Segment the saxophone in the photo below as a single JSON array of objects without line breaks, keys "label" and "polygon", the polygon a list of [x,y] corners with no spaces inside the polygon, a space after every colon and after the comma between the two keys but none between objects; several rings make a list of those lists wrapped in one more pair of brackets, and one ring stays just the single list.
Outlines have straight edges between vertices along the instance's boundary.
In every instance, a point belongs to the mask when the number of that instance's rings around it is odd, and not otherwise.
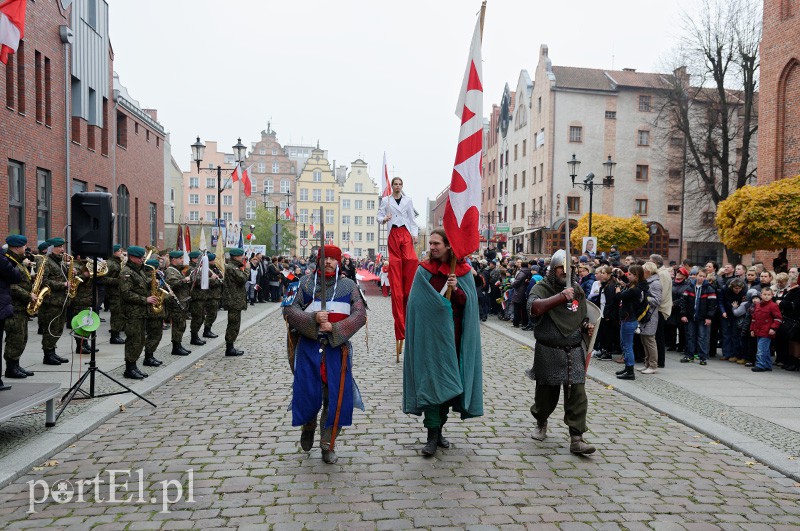
[{"label": "saxophone", "polygon": [[69,263],[68,268],[67,283],[68,281],[68,298],[73,299],[77,294],[78,287],[83,281],[76,273],[76,268],[74,264],[74,260],[72,256],[65,254],[64,256],[66,261]]},{"label": "saxophone", "polygon": [[158,299],[157,303],[151,306],[153,313],[157,314],[161,313],[164,307],[164,299],[170,293],[160,287],[160,282],[158,276],[158,269],[150,266],[147,267],[151,267],[151,292],[150,294]]},{"label": "saxophone", "polygon": [[37,301],[30,301],[26,309],[28,315],[32,316],[37,313],[44,299],[50,292],[50,288],[46,286],[42,289],[42,284],[45,271],[45,264],[43,260],[37,271],[31,290],[32,294],[37,296]]}]

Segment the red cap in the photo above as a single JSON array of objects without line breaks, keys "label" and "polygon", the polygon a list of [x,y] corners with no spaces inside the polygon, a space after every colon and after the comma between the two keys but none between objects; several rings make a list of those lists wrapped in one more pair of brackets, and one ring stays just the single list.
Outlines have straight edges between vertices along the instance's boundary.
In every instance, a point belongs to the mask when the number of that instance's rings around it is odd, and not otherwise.
[{"label": "red cap", "polygon": [[678,270],[678,272],[682,274],[683,276],[688,278],[690,275],[689,276],[689,271],[684,267],[680,267]]},{"label": "red cap", "polygon": [[336,262],[341,262],[342,252],[340,248],[334,245],[324,245],[324,254],[327,259],[329,257],[334,258],[338,261]]}]

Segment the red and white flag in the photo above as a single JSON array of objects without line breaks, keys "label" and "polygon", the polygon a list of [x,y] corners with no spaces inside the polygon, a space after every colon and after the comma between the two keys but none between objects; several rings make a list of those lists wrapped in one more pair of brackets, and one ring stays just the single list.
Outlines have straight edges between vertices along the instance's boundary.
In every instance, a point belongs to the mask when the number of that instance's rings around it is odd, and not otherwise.
[{"label": "red and white flag", "polygon": [[384,151],[383,158],[383,171],[382,169],[384,187],[381,194],[381,198],[391,195],[392,191],[390,182],[388,174],[388,168],[386,154]]},{"label": "red and white flag", "polygon": [[4,2],[0,1],[0,62],[7,65],[9,55],[16,52],[18,48],[20,40],[24,38],[25,17],[26,13],[27,0],[7,0]]},{"label": "red and white flag", "polygon": [[460,259],[475,251],[479,246],[479,234],[483,129],[482,99],[483,101],[481,54],[481,24],[479,19],[476,24],[471,43],[468,60],[456,111],[461,120],[459,139],[443,221],[443,226],[455,255]]},{"label": "red and white flag", "polygon": [[284,213],[284,217],[288,220],[293,220],[293,216],[292,214],[290,205],[285,209]]},{"label": "red and white flag", "polygon": [[239,180],[240,176],[240,166],[241,165],[237,164],[234,169],[231,175],[231,178],[233,182],[237,182]]},{"label": "red and white flag", "polygon": [[249,171],[252,165],[243,170],[241,177],[245,196],[249,198],[252,192],[251,183],[249,176]]},{"label": "red and white flag", "polygon": [[309,234],[311,238],[314,238],[315,234],[315,229],[313,224],[312,222],[309,226]]}]

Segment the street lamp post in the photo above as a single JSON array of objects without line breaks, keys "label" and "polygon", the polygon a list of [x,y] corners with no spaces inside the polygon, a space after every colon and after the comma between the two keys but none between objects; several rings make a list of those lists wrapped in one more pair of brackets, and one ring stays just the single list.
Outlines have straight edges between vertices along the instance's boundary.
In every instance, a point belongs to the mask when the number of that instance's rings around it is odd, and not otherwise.
[{"label": "street lamp post", "polygon": [[593,197],[593,192],[595,187],[610,188],[614,187],[614,179],[613,175],[616,162],[612,161],[611,155],[609,155],[607,161],[603,163],[606,171],[606,175],[601,182],[594,182],[595,175],[591,172],[587,175],[582,183],[575,182],[580,164],[574,153],[572,159],[567,162],[570,167],[570,175],[573,187],[577,187],[589,192],[589,207],[588,236],[591,237],[592,233]]},{"label": "street lamp post", "polygon": [[[221,237],[221,195],[224,188],[222,185],[222,169],[221,165],[217,165],[216,170],[212,167],[206,168],[201,168],[200,165],[203,159],[205,147],[198,136],[196,142],[191,145],[192,157],[196,164],[198,175],[201,173],[201,170],[212,172],[216,171],[217,179],[217,228],[218,226],[217,238]],[[242,145],[241,138],[238,138],[237,144],[232,147],[237,166],[245,159],[246,153],[246,146]]]}]

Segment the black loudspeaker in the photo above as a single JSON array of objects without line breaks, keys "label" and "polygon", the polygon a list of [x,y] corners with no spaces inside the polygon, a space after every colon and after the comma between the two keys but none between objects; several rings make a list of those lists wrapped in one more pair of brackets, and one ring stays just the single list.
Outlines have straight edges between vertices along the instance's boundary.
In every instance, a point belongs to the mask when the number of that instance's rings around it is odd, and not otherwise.
[{"label": "black loudspeaker", "polygon": [[112,209],[112,197],[110,193],[96,192],[81,192],[74,194],[71,198],[71,244],[73,254],[84,257],[109,258],[113,253],[113,231],[114,217]]}]

